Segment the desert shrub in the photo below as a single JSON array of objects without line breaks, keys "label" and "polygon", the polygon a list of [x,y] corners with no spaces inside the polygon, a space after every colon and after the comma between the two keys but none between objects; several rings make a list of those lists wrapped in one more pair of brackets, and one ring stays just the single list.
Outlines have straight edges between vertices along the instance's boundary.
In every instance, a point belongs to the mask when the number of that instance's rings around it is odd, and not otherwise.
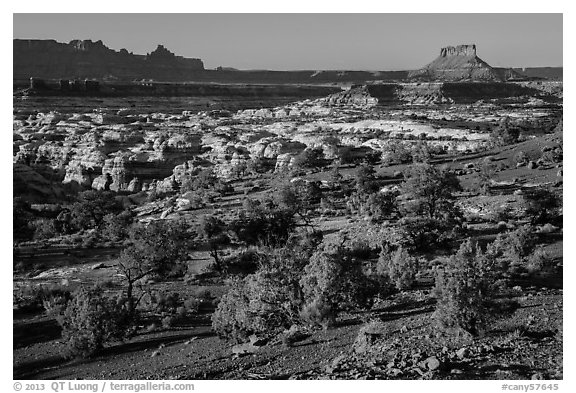
[{"label": "desert shrub", "polygon": [[296,226],[293,210],[282,208],[271,201],[263,203],[256,201],[252,201],[248,200],[243,208],[229,225],[229,229],[233,232],[238,240],[249,245],[265,244],[270,245],[281,245],[285,243]]},{"label": "desert shrub", "polygon": [[31,226],[34,230],[34,239],[49,239],[59,235],[57,228],[53,219],[42,218],[36,220],[31,223]]},{"label": "desert shrub", "polygon": [[22,311],[38,311],[43,309],[44,302],[49,301],[54,298],[64,298],[66,299],[70,297],[70,293],[69,289],[63,286],[55,284],[51,284],[39,285],[31,283],[28,283],[24,285],[16,287],[13,293],[13,305],[15,309]]},{"label": "desert shrub", "polygon": [[526,266],[528,272],[532,273],[536,273],[548,270],[554,266],[554,261],[550,254],[545,251],[541,248],[537,248],[534,252],[529,255],[527,259]]},{"label": "desert shrub", "polygon": [[197,313],[200,309],[202,301],[194,296],[191,296],[183,298],[178,292],[168,292],[161,290],[156,291],[152,291],[149,295],[147,310],[156,316],[160,317],[160,322],[163,328],[167,329],[179,322],[188,315]]},{"label": "desert shrub", "polygon": [[294,211],[295,213],[302,214],[319,203],[322,197],[322,192],[320,186],[320,182],[299,180],[292,182],[281,187],[278,193],[278,205],[282,208]]},{"label": "desert shrub", "polygon": [[265,255],[256,248],[250,248],[241,250],[226,258],[223,258],[222,263],[226,268],[226,272],[230,274],[251,274],[255,273]]},{"label": "desert shrub", "polygon": [[520,129],[516,126],[510,123],[510,118],[506,117],[501,119],[497,127],[494,128],[490,135],[491,137],[491,141],[497,146],[502,146],[516,143],[519,141],[520,133]]},{"label": "desert shrub", "polygon": [[401,206],[405,215],[409,216],[426,217],[430,219],[434,219],[446,221],[453,221],[460,216],[460,213],[454,204],[453,192],[461,190],[460,184],[454,172],[444,169],[439,169],[429,164],[423,164],[414,164],[410,167],[405,176],[405,180],[401,186],[401,194],[405,200],[404,204]]},{"label": "desert shrub", "polygon": [[90,357],[110,342],[124,339],[132,331],[132,321],[126,307],[126,299],[120,296],[112,297],[107,297],[99,290],[81,288],[73,294],[72,299],[68,301],[57,319],[62,328],[62,339],[66,346],[68,355],[78,357]]},{"label": "desert shrub", "polygon": [[370,194],[362,204],[361,207],[361,211],[368,213],[375,222],[380,222],[386,219],[389,219],[395,216],[398,212],[397,198],[399,194],[397,191],[392,191],[388,192],[378,192]]},{"label": "desert shrub", "polygon": [[412,148],[411,154],[412,156],[412,162],[417,163],[425,163],[429,162],[432,157],[434,150],[429,144],[422,140],[419,140]]},{"label": "desert shrub", "polygon": [[387,247],[383,247],[377,265],[377,272],[382,275],[386,275],[398,290],[405,290],[410,288],[415,281],[416,275],[418,272],[418,263],[417,259],[409,254],[407,250],[400,246],[396,251],[392,251]]},{"label": "desert shrub", "polygon": [[184,302],[183,307],[186,313],[190,313],[194,314],[206,309],[211,309],[214,305],[214,297],[211,293],[207,288],[198,288],[190,295],[184,298]]},{"label": "desert shrub", "polygon": [[339,310],[357,307],[365,307],[369,305],[377,291],[375,284],[364,274],[361,263],[350,255],[350,251],[340,246],[327,245],[323,248],[318,250],[311,256],[310,261],[304,270],[304,274],[300,281],[306,304],[315,304],[324,310],[327,306],[335,316]]},{"label": "desert shrub", "polygon": [[423,252],[436,248],[448,247],[452,241],[458,237],[462,233],[462,228],[455,223],[437,219],[432,219],[424,217],[404,217],[398,221],[398,229],[397,234],[399,238],[399,244],[404,247],[412,251]]},{"label": "desert shrub", "polygon": [[511,264],[519,266],[523,266],[526,258],[531,254],[535,247],[538,239],[535,233],[535,228],[530,225],[525,225],[505,234],[499,234],[493,242],[488,247],[488,252],[501,262],[502,266],[508,266]]},{"label": "desert shrub", "polygon": [[224,245],[228,244],[230,240],[226,232],[226,224],[219,218],[213,215],[206,215],[201,218],[199,225],[199,233],[206,241],[210,250],[210,254],[214,260],[217,271],[224,271],[225,267],[222,263],[219,254],[219,248]]},{"label": "desert shrub", "polygon": [[504,205],[496,208],[493,212],[489,213],[488,218],[490,221],[494,223],[507,222],[514,218],[515,218],[514,212],[512,207],[508,205]]},{"label": "desert shrub", "polygon": [[201,188],[208,189],[212,188],[217,184],[218,179],[212,167],[208,168],[203,168],[192,181],[189,188],[193,190]]},{"label": "desert shrub", "polygon": [[376,188],[375,183],[376,177],[376,173],[373,166],[367,163],[363,163],[363,164],[359,166],[356,172],[355,179],[356,186],[356,190],[358,194],[369,194],[375,191]]},{"label": "desert shrub", "polygon": [[219,181],[218,181],[214,187],[214,190],[223,196],[233,194],[234,192],[234,187],[229,182]]},{"label": "desert shrub", "polygon": [[179,293],[175,292],[168,293],[159,289],[158,291],[153,291],[150,295],[149,304],[149,308],[151,312],[162,314],[172,314],[176,313],[177,309],[183,305],[184,303],[181,298]]},{"label": "desert shrub", "polygon": [[142,297],[135,292],[145,292],[142,287],[144,279],[153,276],[160,279],[165,279],[169,277],[180,277],[185,275],[187,267],[186,263],[191,242],[186,223],[182,221],[174,222],[161,220],[152,222],[146,226],[142,225],[133,225],[131,233],[131,244],[121,252],[118,259],[117,268],[125,286],[125,295],[127,299],[129,310],[134,311]]},{"label": "desert shrub", "polygon": [[199,209],[205,206],[206,205],[205,201],[205,197],[206,191],[205,191],[201,189],[198,190],[185,192],[181,196],[189,201],[189,207],[193,209]]},{"label": "desert shrub", "polygon": [[411,162],[413,157],[412,154],[412,150],[409,143],[393,140],[395,139],[390,139],[384,149],[382,153],[382,161],[384,165],[393,165],[407,163]]},{"label": "desert shrub", "polygon": [[304,305],[300,313],[300,318],[307,323],[314,326],[321,326],[325,328],[329,328],[335,324],[337,314],[333,307],[324,299],[320,299],[316,298]]},{"label": "desert shrub", "polygon": [[135,225],[131,227],[130,237],[131,245],[125,249],[125,254],[135,260],[141,270],[162,278],[176,276],[181,276],[186,272],[181,270],[185,264],[191,244],[191,236],[188,230],[188,226],[185,221],[172,221],[161,220],[154,221],[146,225]]},{"label": "desert shrub", "polygon": [[498,272],[494,267],[494,261],[490,255],[484,253],[469,240],[462,244],[457,253],[450,257],[443,268],[437,271],[435,293],[437,304],[434,316],[440,327],[456,332],[463,331],[473,336],[477,336],[483,333],[493,319],[506,312],[514,310],[514,305],[496,300],[499,292]]},{"label": "desert shrub", "polygon": [[526,210],[526,214],[530,217],[532,224],[540,224],[559,221],[559,210],[561,206],[562,200],[556,193],[549,189],[543,188],[537,188],[532,190],[527,190],[522,194]]},{"label": "desert shrub", "polygon": [[546,163],[554,164],[559,163],[563,161],[563,150],[561,146],[558,147],[553,149],[551,147],[550,149],[543,152],[541,156],[541,160]]},{"label": "desert shrub", "polygon": [[300,153],[294,157],[292,163],[295,168],[312,168],[321,167],[324,163],[324,154],[322,148],[306,148]]},{"label": "desert shrub", "polygon": [[196,297],[190,297],[184,300],[184,304],[183,306],[186,311],[193,314],[198,313],[201,309],[202,306],[205,302],[205,300],[200,299]]},{"label": "desert shrub", "polygon": [[116,198],[114,193],[107,191],[100,191],[90,190],[78,194],[78,201],[71,205],[70,210],[70,224],[77,230],[96,228],[102,224],[104,218],[107,214],[114,213],[116,214],[122,212],[122,204]]},{"label": "desert shrub", "polygon": [[248,296],[248,290],[244,280],[238,278],[230,281],[228,291],[222,297],[212,317],[212,328],[221,338],[235,339],[238,341],[244,341],[251,334],[248,321],[250,317],[249,312],[250,300]]},{"label": "desert shrub", "polygon": [[62,326],[63,322],[63,318],[64,312],[68,304],[72,297],[72,292],[61,292],[46,298],[41,302],[48,316],[53,318]]},{"label": "desert shrub", "polygon": [[522,258],[527,257],[534,249],[536,245],[538,238],[535,234],[535,228],[530,225],[523,225],[512,231],[508,233],[507,238],[507,244],[508,248],[512,250],[515,254]]},{"label": "desert shrub", "polygon": [[478,182],[478,190],[484,195],[490,195],[491,191],[491,184],[494,179],[496,171],[496,166],[488,157],[485,159],[480,161],[479,165]]},{"label": "desert shrub", "polygon": [[304,267],[307,263],[317,243],[317,236],[313,234],[293,234],[286,242],[286,246],[280,249],[263,250],[259,263],[260,267],[256,273],[249,275],[242,279],[235,279],[230,281],[230,289],[222,298],[212,318],[212,325],[215,332],[221,337],[244,341],[252,334],[273,335],[282,331],[299,321],[299,313],[302,303],[302,293],[299,281],[303,273]]},{"label": "desert shrub", "polygon": [[347,245],[348,249],[347,252],[350,257],[354,258],[365,259],[369,259],[372,255],[374,250],[372,248],[368,240],[366,239],[358,239],[356,238],[349,241]]},{"label": "desert shrub", "polygon": [[280,269],[266,267],[240,280],[235,280],[228,291],[222,298],[212,317],[212,326],[215,332],[221,337],[232,339],[240,342],[245,341],[252,334],[275,334],[287,328],[297,321],[300,301],[299,290],[296,282],[285,282],[286,274]]},{"label": "desert shrub", "polygon": [[524,151],[521,150],[516,153],[515,154],[513,158],[515,163],[518,164],[526,165],[529,161],[529,157],[528,156]]},{"label": "desert shrub", "polygon": [[117,214],[111,213],[104,216],[103,219],[103,224],[101,232],[102,237],[107,240],[116,242],[125,240],[129,237],[130,227],[133,221],[133,217],[132,212],[125,210]]},{"label": "desert shrub", "polygon": [[99,235],[97,231],[93,230],[91,230],[91,231],[85,234],[82,238],[82,243],[81,243],[83,248],[92,248],[94,247],[98,244],[99,240]]}]

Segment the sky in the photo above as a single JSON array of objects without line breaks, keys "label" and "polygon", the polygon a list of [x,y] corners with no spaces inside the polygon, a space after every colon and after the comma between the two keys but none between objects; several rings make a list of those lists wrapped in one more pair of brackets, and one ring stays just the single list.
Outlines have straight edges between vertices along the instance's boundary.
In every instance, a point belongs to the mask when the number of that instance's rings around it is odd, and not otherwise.
[{"label": "sky", "polygon": [[491,65],[497,67],[563,66],[562,14],[313,14],[53,14],[13,14],[13,38],[28,39],[53,39],[60,42],[68,42],[74,39],[102,40],[106,46],[116,50],[123,48],[136,54],[145,54],[154,50],[159,43],[179,56],[201,58],[206,68],[222,66],[244,69],[295,70],[402,70],[417,69],[433,60],[444,46],[476,43],[478,56]]}]

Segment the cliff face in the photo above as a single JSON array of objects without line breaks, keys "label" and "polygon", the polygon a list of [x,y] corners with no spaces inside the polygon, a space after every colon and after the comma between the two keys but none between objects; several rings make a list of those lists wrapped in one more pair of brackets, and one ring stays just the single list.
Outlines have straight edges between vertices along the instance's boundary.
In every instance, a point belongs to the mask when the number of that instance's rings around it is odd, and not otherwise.
[{"label": "cliff face", "polygon": [[479,100],[513,98],[525,96],[537,97],[551,97],[555,95],[550,91],[535,88],[528,83],[486,82],[482,83],[466,82],[421,82],[418,83],[375,84],[357,87],[344,92],[336,93],[319,100],[329,106],[340,106],[373,107],[379,105],[392,105],[407,104],[414,105],[461,104],[473,103]]},{"label": "cliff face", "polygon": [[144,56],[132,54],[125,50],[115,51],[105,46],[102,41],[80,40],[74,40],[67,44],[57,42],[53,40],[24,40],[14,39],[13,44],[13,51],[14,79],[26,79],[33,77],[52,79],[107,79],[111,80],[120,79],[124,80],[145,79],[170,80],[188,78],[195,72],[205,70],[201,59],[192,59],[176,56],[161,45],[153,52]]},{"label": "cliff face", "polygon": [[441,49],[440,54],[436,59],[421,69],[409,72],[408,78],[413,80],[428,81],[446,81],[450,82],[463,81],[472,81],[493,82],[504,80],[493,68],[477,56],[476,51],[476,45],[460,45],[455,47],[451,46],[447,47]]}]

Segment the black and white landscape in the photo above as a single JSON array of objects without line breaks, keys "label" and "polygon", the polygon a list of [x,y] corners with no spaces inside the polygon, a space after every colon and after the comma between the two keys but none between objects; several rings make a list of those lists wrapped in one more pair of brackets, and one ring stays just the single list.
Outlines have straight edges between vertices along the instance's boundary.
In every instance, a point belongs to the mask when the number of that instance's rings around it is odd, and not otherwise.
[{"label": "black and white landscape", "polygon": [[440,43],[427,64],[414,64],[404,70],[362,71],[328,71],[239,70],[227,65],[211,68],[202,60],[173,53],[168,42],[145,54],[112,49],[99,39],[59,42],[47,36],[13,40],[13,378],[18,379],[517,379],[563,379],[563,97],[562,64],[493,67],[482,58],[485,47],[462,41],[456,33],[451,47]]}]

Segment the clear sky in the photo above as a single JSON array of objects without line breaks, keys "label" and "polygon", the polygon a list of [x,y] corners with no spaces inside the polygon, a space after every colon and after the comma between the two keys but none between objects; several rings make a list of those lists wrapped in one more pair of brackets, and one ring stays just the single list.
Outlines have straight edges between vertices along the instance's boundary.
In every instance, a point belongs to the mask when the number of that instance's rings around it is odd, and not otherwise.
[{"label": "clear sky", "polygon": [[32,39],[53,39],[62,42],[78,39],[102,40],[107,46],[116,50],[123,48],[138,54],[147,54],[160,43],[179,56],[202,58],[207,69],[222,66],[246,69],[295,70],[345,69],[352,70],[399,70],[416,69],[433,60],[443,46],[476,43],[478,56],[493,66],[508,67],[561,66],[563,62],[562,43],[562,14],[446,14],[14,14],[13,38]]}]

